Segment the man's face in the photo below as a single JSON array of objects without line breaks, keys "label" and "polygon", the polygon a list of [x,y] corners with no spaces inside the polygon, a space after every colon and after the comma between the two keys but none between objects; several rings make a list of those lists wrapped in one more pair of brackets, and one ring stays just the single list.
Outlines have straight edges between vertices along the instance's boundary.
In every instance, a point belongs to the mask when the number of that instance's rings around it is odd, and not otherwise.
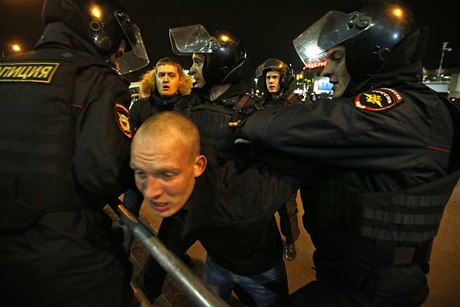
[{"label": "man's face", "polygon": [[266,86],[268,90],[271,94],[277,94],[280,90],[280,73],[276,71],[268,71],[266,74]]},{"label": "man's face", "polygon": [[190,69],[190,74],[194,79],[196,83],[195,82],[195,87],[199,88],[203,88],[206,83],[206,82],[203,77],[203,67],[205,59],[205,55],[203,54],[194,53],[192,57],[193,64],[192,65]]},{"label": "man's face", "polygon": [[113,53],[109,55],[110,59],[115,66],[115,68],[118,72],[120,69],[120,63],[119,59],[123,56],[126,48],[126,41],[123,39],[121,39],[120,44],[118,47],[118,49]]},{"label": "man's face", "polygon": [[178,70],[176,66],[169,64],[157,66],[155,80],[157,89],[161,97],[171,97],[177,94],[182,83],[182,79]]},{"label": "man's face", "polygon": [[206,163],[206,158],[201,155],[192,154],[190,146],[174,137],[162,138],[158,141],[158,137],[141,136],[133,141],[132,145],[130,166],[134,171],[136,185],[142,193],[148,204],[153,210],[154,214],[160,217],[168,217],[173,215],[184,206],[192,192],[195,184],[195,178],[203,173]]},{"label": "man's face", "polygon": [[341,97],[345,91],[351,81],[351,77],[346,67],[345,48],[344,46],[334,46],[327,51],[327,59],[328,59],[326,67],[322,70],[322,75],[329,77],[329,82],[333,84],[333,93],[332,97],[335,98]]}]

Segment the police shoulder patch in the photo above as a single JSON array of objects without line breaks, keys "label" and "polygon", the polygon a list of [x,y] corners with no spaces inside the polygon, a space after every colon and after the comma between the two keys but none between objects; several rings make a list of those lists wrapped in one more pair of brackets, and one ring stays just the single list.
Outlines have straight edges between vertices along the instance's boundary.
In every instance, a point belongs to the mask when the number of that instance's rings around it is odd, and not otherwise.
[{"label": "police shoulder patch", "polygon": [[132,138],[133,134],[130,126],[129,119],[129,112],[127,108],[121,104],[117,103],[115,103],[114,110],[115,115],[115,119],[119,128],[121,132],[129,138]]},{"label": "police shoulder patch", "polygon": [[397,91],[393,89],[389,88],[379,88],[364,92],[357,95],[354,101],[355,106],[359,108],[364,110],[375,111],[380,111],[385,110],[391,108],[404,101],[402,95]]}]

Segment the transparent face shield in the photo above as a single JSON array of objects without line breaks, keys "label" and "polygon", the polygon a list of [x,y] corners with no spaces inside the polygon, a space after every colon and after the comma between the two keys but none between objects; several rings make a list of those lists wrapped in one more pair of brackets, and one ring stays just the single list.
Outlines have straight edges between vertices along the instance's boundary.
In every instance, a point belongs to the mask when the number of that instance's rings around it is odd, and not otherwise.
[{"label": "transparent face shield", "polygon": [[172,27],[169,31],[170,40],[173,52],[178,55],[186,55],[196,53],[212,53],[220,49],[220,45],[216,38],[210,35],[204,27],[200,24],[173,28]]},{"label": "transparent face shield", "polygon": [[255,73],[255,77],[260,78],[263,74],[263,72],[267,69],[269,69],[280,72],[282,74],[286,74],[288,71],[287,65],[281,61],[277,59],[273,59],[271,58],[265,61],[260,65],[257,68]]},{"label": "transparent face shield", "polygon": [[117,10],[114,14],[124,33],[127,40],[127,46],[130,46],[132,48],[126,47],[129,49],[119,58],[120,70],[120,74],[126,74],[140,69],[148,65],[149,59],[142,38],[140,31],[137,25],[131,22],[128,15],[126,13]]},{"label": "transparent face shield", "polygon": [[325,60],[327,50],[332,47],[340,44],[368,29],[371,25],[371,20],[369,16],[364,16],[359,12],[355,12],[348,14],[337,11],[330,11],[296,38],[293,41],[294,46],[299,56],[305,65],[313,62]]}]

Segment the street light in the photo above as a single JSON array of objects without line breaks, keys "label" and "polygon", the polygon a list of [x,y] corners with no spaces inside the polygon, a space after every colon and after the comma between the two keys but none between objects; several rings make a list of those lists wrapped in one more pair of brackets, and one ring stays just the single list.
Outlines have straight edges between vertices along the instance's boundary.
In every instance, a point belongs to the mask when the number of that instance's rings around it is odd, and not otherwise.
[{"label": "street light", "polygon": [[437,81],[440,81],[441,75],[442,66],[444,57],[446,51],[448,52],[452,51],[452,48],[449,48],[447,47],[449,43],[448,41],[446,42],[444,42],[442,46],[442,52],[439,66],[437,74]]},{"label": "street light", "polygon": [[254,88],[251,89],[251,93],[257,95],[258,89],[258,78],[256,77],[253,79],[255,84]]}]

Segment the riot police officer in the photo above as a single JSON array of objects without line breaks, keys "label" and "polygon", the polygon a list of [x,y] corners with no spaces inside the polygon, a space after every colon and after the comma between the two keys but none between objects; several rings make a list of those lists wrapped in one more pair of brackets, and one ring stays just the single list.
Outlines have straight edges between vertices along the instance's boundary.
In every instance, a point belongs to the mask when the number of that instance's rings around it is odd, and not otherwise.
[{"label": "riot police officer", "polygon": [[131,266],[118,241],[111,231],[111,220],[103,211],[104,205],[125,191],[134,177],[128,166],[131,133],[128,108],[130,101],[128,82],[118,73],[134,71],[148,64],[148,59],[139,30],[119,2],[112,0],[46,0],[42,12],[45,29],[33,51],[3,59],[0,63],[1,128],[0,163],[1,232],[0,241],[0,277],[2,302],[12,306],[127,306],[136,305],[130,285]]},{"label": "riot police officer", "polygon": [[305,213],[303,220],[316,249],[313,257],[317,280],[309,283],[292,295],[293,306],[420,306],[428,296],[427,278],[431,246],[440,223],[443,210],[458,179],[459,171],[459,114],[445,99],[421,83],[421,60],[427,31],[419,25],[407,7],[388,2],[366,5],[353,13],[331,11],[311,26],[294,40],[296,51],[305,63],[327,57],[328,63],[323,72],[333,84],[333,100],[318,100],[315,104],[294,105],[271,112],[259,112],[247,119],[238,130],[242,137],[303,158],[310,166],[305,168],[305,186],[300,189]]},{"label": "riot police officer", "polygon": [[258,66],[255,72],[255,77],[261,80],[259,82],[264,84],[264,104],[276,104],[285,105],[297,103],[302,103],[300,100],[290,88],[295,80],[294,72],[291,66],[276,58],[268,58]]},{"label": "riot police officer", "polygon": [[[258,66],[255,73],[255,77],[259,79],[264,85],[263,100],[262,104],[264,107],[271,106],[284,106],[297,103],[302,103],[298,96],[290,89],[295,79],[292,67],[280,60],[275,58],[268,58]],[[283,255],[285,260],[290,261],[296,259],[296,253],[295,242],[298,238],[300,234],[298,223],[297,214],[298,211],[296,202],[297,192],[278,210],[280,221],[280,229],[285,238],[283,242]]]},{"label": "riot police officer", "polygon": [[176,28],[170,29],[170,38],[173,51],[179,55],[187,55],[192,56],[193,64],[190,69],[190,73],[195,81],[195,87],[189,95],[179,100],[176,106],[176,110],[186,114],[196,123],[199,128],[203,146],[216,149],[220,155],[227,156],[234,151],[232,134],[233,130],[228,127],[228,122],[247,116],[253,109],[253,105],[258,102],[247,94],[247,89],[243,79],[248,71],[248,60],[246,51],[243,45],[234,34],[226,30],[218,30],[211,34],[201,24]]}]

